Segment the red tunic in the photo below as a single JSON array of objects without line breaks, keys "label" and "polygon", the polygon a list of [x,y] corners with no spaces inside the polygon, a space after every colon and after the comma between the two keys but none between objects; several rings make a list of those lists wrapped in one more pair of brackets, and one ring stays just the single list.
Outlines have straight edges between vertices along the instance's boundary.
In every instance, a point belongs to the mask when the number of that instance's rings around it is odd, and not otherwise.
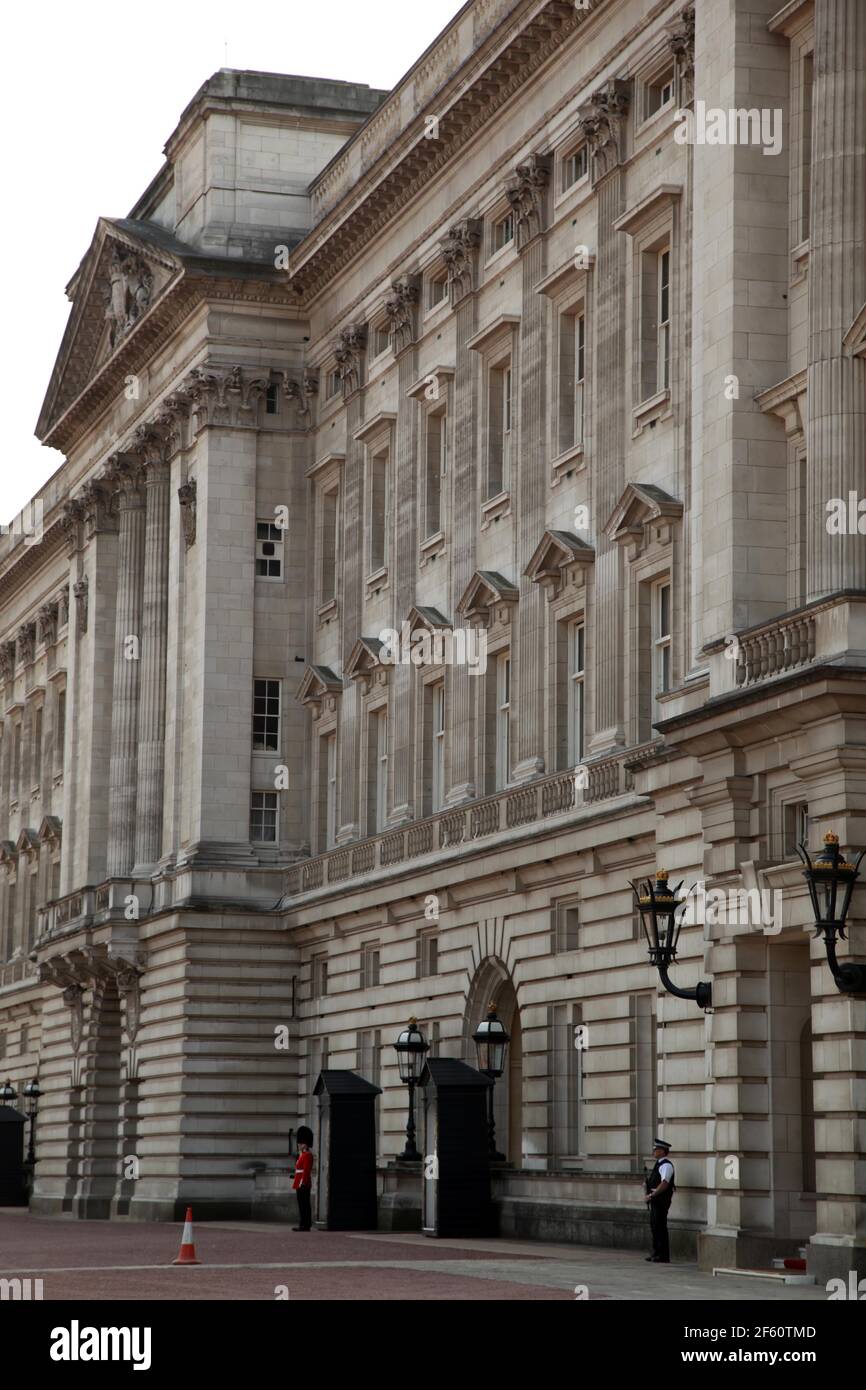
[{"label": "red tunic", "polygon": [[297,1160],[293,1182],[293,1190],[296,1190],[302,1186],[311,1187],[311,1175],[313,1160],[312,1153],[308,1151],[300,1152]]}]

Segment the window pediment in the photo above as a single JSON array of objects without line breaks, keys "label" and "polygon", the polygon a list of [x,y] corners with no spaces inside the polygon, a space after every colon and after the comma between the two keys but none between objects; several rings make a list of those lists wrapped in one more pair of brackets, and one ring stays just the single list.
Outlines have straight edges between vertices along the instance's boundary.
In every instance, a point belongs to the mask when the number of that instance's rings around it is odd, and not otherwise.
[{"label": "window pediment", "polygon": [[436,607],[426,606],[412,606],[406,619],[409,636],[420,627],[432,633],[439,631],[449,631],[453,628],[451,623]]},{"label": "window pediment", "polygon": [[314,717],[318,718],[324,708],[331,710],[336,709],[336,703],[343,690],[343,682],[329,666],[308,664],[297,695],[299,702],[312,709]]},{"label": "window pediment", "polygon": [[38,836],[40,842],[49,844],[54,843],[59,844],[62,837],[62,823],[59,817],[51,815],[45,815],[39,827]]},{"label": "window pediment", "polygon": [[378,637],[362,637],[357,640],[348,659],[345,675],[351,680],[362,682],[364,692],[368,693],[374,684],[387,684],[388,667],[382,663],[380,657],[384,644]]},{"label": "window pediment", "polygon": [[[630,559],[635,559],[652,538],[664,545],[670,541],[672,524],[683,516],[683,503],[654,485],[629,483],[603,530],[611,541],[627,547]],[[650,534],[655,528],[655,536]]]},{"label": "window pediment", "polygon": [[457,605],[458,612],[469,621],[480,621],[486,626],[493,626],[499,623],[506,624],[510,621],[512,607],[519,601],[519,590],[497,571],[476,571]]},{"label": "window pediment", "polygon": [[532,582],[539,583],[547,590],[548,600],[553,599],[566,584],[578,585],[584,582],[586,569],[595,562],[595,549],[571,532],[550,529],[545,532],[524,572]]}]

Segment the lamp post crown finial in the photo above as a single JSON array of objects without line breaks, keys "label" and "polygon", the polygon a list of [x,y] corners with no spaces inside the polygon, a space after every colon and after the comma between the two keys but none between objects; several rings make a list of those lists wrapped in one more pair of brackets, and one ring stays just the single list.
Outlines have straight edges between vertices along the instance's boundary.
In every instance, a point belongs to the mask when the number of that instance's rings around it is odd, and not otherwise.
[{"label": "lamp post crown finial", "polygon": [[838,835],[831,831],[828,831],[824,836],[824,843],[829,845],[834,844],[838,845],[839,841]]}]

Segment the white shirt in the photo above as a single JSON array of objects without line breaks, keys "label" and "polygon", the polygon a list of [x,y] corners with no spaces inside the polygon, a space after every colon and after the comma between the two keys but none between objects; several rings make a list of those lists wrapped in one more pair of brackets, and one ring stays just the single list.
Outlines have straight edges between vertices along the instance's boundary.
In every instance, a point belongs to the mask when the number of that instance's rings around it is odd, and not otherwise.
[{"label": "white shirt", "polygon": [[667,1159],[662,1159],[659,1163],[658,1169],[660,1182],[666,1182],[670,1183],[673,1177],[674,1172],[672,1163]]}]

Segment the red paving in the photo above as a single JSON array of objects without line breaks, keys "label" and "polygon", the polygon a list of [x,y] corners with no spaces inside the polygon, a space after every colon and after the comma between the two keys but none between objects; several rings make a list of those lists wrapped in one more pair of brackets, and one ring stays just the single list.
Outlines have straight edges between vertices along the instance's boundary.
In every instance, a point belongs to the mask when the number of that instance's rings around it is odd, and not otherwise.
[{"label": "red paving", "polygon": [[[275,1300],[278,1286],[288,1287],[290,1301],[358,1300],[572,1300],[573,1292],[496,1279],[484,1279],[432,1268],[404,1270],[388,1267],[382,1262],[413,1261],[433,1266],[444,1261],[462,1260],[482,1263],[502,1258],[494,1252],[467,1249],[455,1240],[408,1241],[367,1239],[333,1232],[294,1233],[287,1226],[249,1227],[201,1223],[193,1227],[200,1267],[172,1268],[180,1243],[182,1223],[120,1223],[34,1218],[24,1212],[0,1211],[0,1276],[42,1277],[44,1300]],[[321,1268],[320,1261],[351,1261],[356,1267]],[[246,1264],[270,1265],[274,1268],[238,1268]],[[110,1266],[159,1266],[155,1268],[114,1268]]]}]

